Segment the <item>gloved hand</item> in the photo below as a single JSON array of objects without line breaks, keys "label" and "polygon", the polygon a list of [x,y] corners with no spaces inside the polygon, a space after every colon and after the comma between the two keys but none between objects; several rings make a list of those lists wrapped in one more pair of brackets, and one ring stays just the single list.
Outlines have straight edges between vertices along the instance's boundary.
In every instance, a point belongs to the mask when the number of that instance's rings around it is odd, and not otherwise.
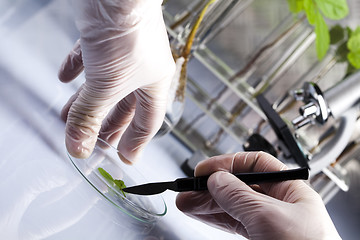
[{"label": "gloved hand", "polygon": [[265,183],[257,185],[248,186],[230,173],[277,171],[286,169],[285,165],[272,156],[263,152],[245,152],[218,156],[200,162],[195,169],[195,176],[211,175],[207,183],[209,192],[186,192],[178,194],[176,201],[177,207],[187,215],[213,226],[229,232],[240,234],[250,239],[340,239],[336,230],[319,195],[304,182],[300,180],[274,183]]},{"label": "gloved hand", "polygon": [[59,79],[64,82],[68,82],[75,78],[84,68],[86,81],[82,86],[63,108],[62,117],[66,122],[66,146],[70,154],[79,158],[86,158],[91,154],[98,136],[112,144],[121,139],[118,145],[120,158],[127,163],[135,161],[144,147],[156,133],[161,126],[165,113],[169,88],[175,68],[163,19],[161,7],[162,0],[77,0],[73,2],[76,18],[76,24],[80,32],[80,38],[61,66],[59,73]]}]

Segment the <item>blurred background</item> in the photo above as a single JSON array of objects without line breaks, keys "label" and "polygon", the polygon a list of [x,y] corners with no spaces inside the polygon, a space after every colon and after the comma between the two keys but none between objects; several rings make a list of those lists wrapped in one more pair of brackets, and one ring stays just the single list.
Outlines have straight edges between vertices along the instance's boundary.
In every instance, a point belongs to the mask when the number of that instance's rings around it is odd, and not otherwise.
[{"label": "blurred background", "polygon": [[[291,167],[309,166],[311,174],[309,183],[321,196],[339,232],[343,239],[357,239],[360,216],[360,164],[359,145],[360,123],[359,119],[360,75],[347,58],[347,42],[360,24],[360,1],[348,0],[349,14],[341,20],[325,19],[330,30],[331,45],[320,61],[317,54],[316,33],[302,12],[291,12],[287,0],[222,0],[209,5],[193,40],[188,57],[186,78],[178,80],[186,83],[186,90],[171,96],[163,126],[136,166],[149,181],[167,181],[191,175],[195,164],[209,156],[246,150],[262,150],[274,155]],[[71,239],[76,238],[99,239],[119,238],[132,239],[237,239],[242,238],[210,227],[185,216],[174,205],[176,194],[168,191],[163,194],[169,212],[150,227],[126,216],[107,201],[80,175],[67,158],[64,143],[64,124],[59,118],[61,108],[84,80],[83,75],[67,85],[57,80],[57,70],[79,36],[74,21],[75,10],[69,1],[51,0],[2,0],[0,4],[0,121],[2,127],[0,131],[0,172],[3,180],[0,184],[2,195],[0,202],[0,227],[7,230],[0,232],[1,239]],[[174,56],[184,56],[184,50],[195,24],[208,2],[201,0],[168,0],[163,2],[163,12]]]}]

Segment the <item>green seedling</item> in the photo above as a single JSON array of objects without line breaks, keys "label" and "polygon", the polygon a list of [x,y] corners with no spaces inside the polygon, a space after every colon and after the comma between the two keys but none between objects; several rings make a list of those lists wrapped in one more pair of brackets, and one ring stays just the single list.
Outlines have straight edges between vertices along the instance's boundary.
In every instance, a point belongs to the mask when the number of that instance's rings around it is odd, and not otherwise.
[{"label": "green seedling", "polygon": [[100,167],[99,166],[98,170],[101,175],[106,179],[108,183],[112,184],[115,189],[119,191],[126,197],[125,192],[121,189],[126,188],[126,186],[123,181],[118,179],[114,179],[107,171]]}]

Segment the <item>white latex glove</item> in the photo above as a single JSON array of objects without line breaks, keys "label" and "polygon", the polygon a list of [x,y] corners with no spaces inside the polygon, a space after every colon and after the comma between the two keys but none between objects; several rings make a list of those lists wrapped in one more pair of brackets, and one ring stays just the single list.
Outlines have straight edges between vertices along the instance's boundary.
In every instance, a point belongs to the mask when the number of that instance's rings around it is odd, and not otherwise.
[{"label": "white latex glove", "polygon": [[195,176],[211,175],[207,183],[209,191],[203,192],[186,192],[178,194],[176,202],[179,209],[189,216],[226,231],[240,234],[250,239],[340,239],[336,230],[319,195],[304,182],[300,180],[275,183],[266,183],[250,187],[229,173],[277,171],[286,169],[285,165],[270,155],[263,152],[248,152],[242,153],[223,155],[210,158],[199,163],[195,170]]},{"label": "white latex glove", "polygon": [[80,38],[62,65],[59,74],[59,79],[64,82],[68,82],[75,78],[84,68],[86,81],[82,86],[63,108],[62,116],[66,123],[66,146],[70,154],[79,158],[86,158],[91,154],[98,136],[112,144],[120,139],[118,146],[120,158],[127,163],[135,161],[144,147],[157,132],[163,121],[167,103],[168,91],[175,68],[163,19],[161,7],[162,0],[75,0],[73,3],[76,16],[76,24],[80,32]]}]

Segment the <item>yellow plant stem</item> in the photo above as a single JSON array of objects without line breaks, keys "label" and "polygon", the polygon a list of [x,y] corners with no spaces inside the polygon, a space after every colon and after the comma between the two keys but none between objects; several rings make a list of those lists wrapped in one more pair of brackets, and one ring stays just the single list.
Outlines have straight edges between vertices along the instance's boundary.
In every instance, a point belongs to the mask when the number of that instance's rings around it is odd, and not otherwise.
[{"label": "yellow plant stem", "polygon": [[189,57],[193,43],[196,33],[200,25],[207,10],[210,5],[216,1],[217,0],[209,0],[204,7],[200,13],[187,39],[182,55],[185,59]]},{"label": "yellow plant stem", "polygon": [[190,33],[187,39],[186,43],[184,47],[181,55],[184,59],[185,60],[182,66],[178,89],[177,88],[176,94],[176,98],[181,101],[185,100],[184,99],[186,85],[187,77],[187,64],[189,60],[192,46],[193,44],[196,33],[200,25],[209,6],[217,0],[209,0],[201,11],[193,27],[192,28]]}]

